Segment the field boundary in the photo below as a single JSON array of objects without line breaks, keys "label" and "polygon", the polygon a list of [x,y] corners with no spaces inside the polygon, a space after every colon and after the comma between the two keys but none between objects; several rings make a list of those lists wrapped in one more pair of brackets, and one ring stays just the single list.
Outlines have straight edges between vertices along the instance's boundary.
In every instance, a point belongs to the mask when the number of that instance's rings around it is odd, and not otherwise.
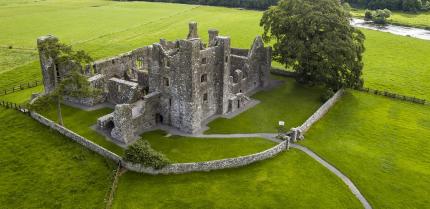
[{"label": "field boundary", "polygon": [[1,96],[13,93],[24,90],[29,88],[33,88],[37,86],[42,85],[42,81],[38,80],[34,80],[26,83],[22,83],[18,85],[13,86],[8,88],[3,88],[5,89],[0,90],[0,96]]},{"label": "field boundary", "polygon": [[359,89],[355,89],[355,90],[372,94],[383,96],[394,99],[410,102],[425,105],[430,105],[430,103],[424,99],[420,99],[420,98],[403,95],[387,91],[368,88],[357,88]]},{"label": "field boundary", "polygon": [[170,164],[160,169],[155,169],[151,167],[147,167],[141,164],[129,162],[125,160],[120,156],[74,132],[35,112],[31,111],[30,116],[38,122],[55,130],[61,134],[108,159],[112,160],[118,163],[123,167],[134,172],[145,173],[153,175],[164,174],[178,174],[196,172],[218,170],[240,167],[270,158],[278,154],[283,151],[288,149],[289,145],[289,140],[285,140],[270,148],[260,152],[248,155],[236,157],[202,162],[178,163]]},{"label": "field boundary", "polygon": [[2,106],[7,109],[13,109],[19,111],[19,112],[29,114],[29,110],[26,107],[26,106],[12,102],[1,100],[0,101],[0,106]]}]

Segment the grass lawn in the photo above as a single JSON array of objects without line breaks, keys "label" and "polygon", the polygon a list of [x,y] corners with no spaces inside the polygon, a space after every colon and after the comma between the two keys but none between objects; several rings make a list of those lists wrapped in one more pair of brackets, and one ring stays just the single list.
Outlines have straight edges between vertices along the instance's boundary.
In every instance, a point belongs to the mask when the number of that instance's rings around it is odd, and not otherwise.
[{"label": "grass lawn", "polygon": [[0,45],[0,75],[3,73],[13,69],[21,65],[24,65],[33,60],[35,60],[38,54],[36,50],[22,50],[3,48]]},{"label": "grass lawn", "polygon": [[[392,24],[409,26],[414,27],[422,28],[426,29],[430,29],[430,12],[410,13],[403,12],[397,11],[392,11],[392,15],[389,19]],[[364,18],[364,11],[366,10],[360,9],[354,9],[350,12],[354,17],[363,18]]]},{"label": "grass lawn", "polygon": [[393,100],[384,97],[358,92],[348,92],[330,111],[325,117],[311,128],[302,144],[310,148],[327,160],[348,176],[356,185],[374,208],[423,208],[430,208],[430,151],[430,107],[426,106]]},{"label": "grass lawn", "polygon": [[293,149],[266,161],[259,162],[246,167],[210,172],[201,172],[178,175],[160,176],[152,176],[129,172],[120,177],[119,183],[114,201],[113,208],[135,208],[215,208],[287,208],[361,208],[360,204],[344,184],[333,174],[302,152]]},{"label": "grass lawn", "polygon": [[[71,130],[88,139],[117,154],[121,156],[123,155],[123,148],[120,147],[112,142],[108,141],[105,137],[99,134],[94,130],[89,127],[97,123],[97,119],[102,116],[107,114],[113,112],[113,110],[109,108],[104,108],[92,111],[86,111],[76,108],[65,105],[62,105],[62,111],[64,126]],[[54,106],[48,111],[42,112],[41,114],[50,119],[54,121],[58,121],[56,106]]]},{"label": "grass lawn", "polygon": [[284,120],[286,127],[295,127],[301,124],[319,108],[322,103],[320,99],[323,90],[319,88],[313,88],[300,85],[296,83],[294,79],[277,76],[273,78],[285,80],[284,84],[269,91],[261,91],[251,97],[262,102],[261,103],[250,109],[231,119],[218,118],[207,125],[211,128],[204,133],[208,134],[215,133],[272,133],[278,132],[276,128],[279,120]]},{"label": "grass lawn", "polygon": [[0,117],[2,121],[0,125],[0,208],[24,208],[28,209],[35,208],[104,208],[104,200],[111,184],[111,179],[114,164],[80,145],[40,124],[29,117],[16,111],[0,108]]},{"label": "grass lawn", "polygon": [[364,61],[365,64],[363,74],[366,87],[395,92],[405,95],[413,96],[428,100],[430,100],[430,41],[423,40],[380,32],[369,30],[361,30],[366,34]]},{"label": "grass lawn", "polygon": [[165,154],[172,162],[197,162],[221,159],[248,155],[262,151],[276,145],[276,143],[260,138],[198,138],[175,136],[165,137],[166,133],[162,131],[151,131],[153,132],[144,133],[142,137],[149,142],[153,148]]},{"label": "grass lawn", "polygon": [[44,91],[43,86],[44,85],[40,85],[32,88],[29,88],[19,91],[13,93],[0,96],[0,100],[2,100],[12,102],[19,104],[22,104],[27,102],[30,100],[32,93],[41,93]]}]

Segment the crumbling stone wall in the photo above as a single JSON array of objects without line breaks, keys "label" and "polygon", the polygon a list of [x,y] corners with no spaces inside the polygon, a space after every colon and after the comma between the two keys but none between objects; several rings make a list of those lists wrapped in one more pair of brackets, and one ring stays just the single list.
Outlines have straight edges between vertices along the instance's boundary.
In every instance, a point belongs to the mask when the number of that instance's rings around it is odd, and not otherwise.
[{"label": "crumbling stone wall", "polygon": [[108,91],[107,95],[108,101],[114,104],[126,104],[135,102],[140,99],[142,94],[143,94],[137,83],[124,80],[116,78],[111,78],[108,82],[107,87]]}]

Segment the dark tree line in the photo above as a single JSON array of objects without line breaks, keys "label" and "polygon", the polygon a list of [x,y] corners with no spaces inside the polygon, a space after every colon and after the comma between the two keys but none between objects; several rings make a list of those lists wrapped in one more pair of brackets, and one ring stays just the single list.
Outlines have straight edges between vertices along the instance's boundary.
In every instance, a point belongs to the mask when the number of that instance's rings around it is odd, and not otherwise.
[{"label": "dark tree line", "polygon": [[235,7],[260,10],[265,10],[269,7],[277,4],[278,0],[143,0],[141,1],[156,2],[164,2],[177,3],[188,4],[207,5],[216,6]]},{"label": "dark tree line", "polygon": [[424,10],[429,10],[430,8],[430,0],[346,0],[348,3],[355,7],[360,7],[374,10],[379,9],[384,9],[397,10],[411,12],[416,12]]}]

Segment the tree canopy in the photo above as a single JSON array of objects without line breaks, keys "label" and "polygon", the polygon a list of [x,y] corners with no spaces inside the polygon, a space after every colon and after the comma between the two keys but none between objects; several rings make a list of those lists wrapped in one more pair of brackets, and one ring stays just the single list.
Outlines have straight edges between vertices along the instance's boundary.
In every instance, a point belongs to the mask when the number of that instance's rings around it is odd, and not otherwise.
[{"label": "tree canopy", "polygon": [[329,0],[281,0],[277,6],[270,7],[263,15],[260,24],[264,29],[263,38],[266,43],[274,43],[273,58],[277,61],[284,64],[287,68],[292,69],[298,74],[297,78],[299,82],[311,84],[322,84],[335,90],[344,87],[360,87],[364,84],[361,78],[363,65],[362,56],[364,49],[363,43],[365,38],[364,34],[359,30],[350,25],[350,16],[348,12],[344,10],[339,1]]}]

